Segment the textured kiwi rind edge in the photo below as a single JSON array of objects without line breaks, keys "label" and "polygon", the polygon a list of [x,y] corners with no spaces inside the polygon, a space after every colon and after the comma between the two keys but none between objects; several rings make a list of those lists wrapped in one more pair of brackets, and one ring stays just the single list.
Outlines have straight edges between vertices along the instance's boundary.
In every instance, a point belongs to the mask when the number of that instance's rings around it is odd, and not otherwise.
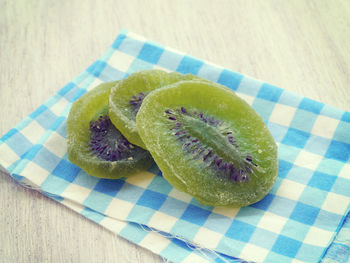
[{"label": "textured kiwi rind edge", "polygon": [[112,179],[117,179],[146,170],[152,166],[153,162],[151,155],[147,151],[135,160],[131,160],[105,161],[93,155],[89,146],[90,135],[89,124],[90,126],[90,121],[95,119],[101,114],[108,114],[108,99],[111,87],[116,85],[117,81],[101,84],[74,102],[67,119],[67,145],[68,159],[73,163],[81,168],[89,174],[98,177]]},{"label": "textured kiwi rind edge", "polygon": [[[232,91],[227,88],[217,84],[197,81],[182,81],[154,91],[145,98],[136,117],[136,121],[139,133],[152,155],[158,165],[162,171],[164,178],[168,180],[171,184],[180,190],[188,193],[196,198],[201,204],[212,206],[222,206],[239,207],[246,206],[259,201],[270,191],[277,177],[278,169],[277,146],[271,134],[267,128],[262,118],[245,101],[240,98]],[[254,178],[249,182],[230,187],[225,187],[225,191],[236,191],[242,195],[237,195],[237,200],[232,199],[227,201],[218,199],[208,198],[197,190],[193,185],[189,186],[185,176],[177,174],[169,158],[174,158],[171,156],[179,156],[177,152],[182,148],[172,150],[165,145],[161,145],[161,140],[158,138],[150,138],[149,130],[153,130],[149,125],[157,126],[156,119],[150,120],[150,112],[156,115],[161,112],[156,112],[155,103],[159,100],[165,99],[165,97],[157,97],[161,94],[166,94],[167,90],[175,89],[179,86],[185,86],[187,85],[189,89],[191,85],[203,85],[210,88],[216,88],[219,92],[227,97],[232,99],[241,106],[250,114],[254,115],[262,130],[262,135],[266,136],[266,140],[269,146],[271,160],[266,161],[272,168],[267,168],[268,174],[262,175],[258,175],[259,178]],[[175,165],[186,165],[186,161],[178,159]],[[212,188],[215,191],[220,191],[220,186],[213,185]],[[212,187],[207,185],[205,191],[210,191]],[[165,147],[172,152],[164,152]],[[189,172],[197,171],[185,168]],[[220,182],[215,178],[216,182],[213,182],[213,184]],[[200,177],[202,175],[196,174]],[[224,193],[229,195],[231,193]]]}]

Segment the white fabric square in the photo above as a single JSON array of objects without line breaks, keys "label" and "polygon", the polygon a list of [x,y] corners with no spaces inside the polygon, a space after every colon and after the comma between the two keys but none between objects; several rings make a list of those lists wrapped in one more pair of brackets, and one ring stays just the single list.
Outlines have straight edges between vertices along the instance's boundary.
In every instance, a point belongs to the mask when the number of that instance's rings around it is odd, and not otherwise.
[{"label": "white fabric square", "polygon": [[208,263],[209,261],[209,257],[208,260],[206,260],[202,257],[194,253],[192,253],[188,255],[182,262],[183,263]]},{"label": "white fabric square", "polygon": [[120,199],[113,198],[109,205],[105,211],[105,214],[113,218],[117,218],[122,220],[125,219],[133,208],[134,206],[134,204]]},{"label": "white fabric square", "polygon": [[342,215],[346,212],[348,205],[349,207],[350,198],[342,195],[337,194],[330,192],[327,196],[322,206],[322,209],[330,212]]},{"label": "white fabric square", "polygon": [[339,177],[341,177],[345,178],[350,179],[350,166],[349,164],[345,164],[341,170],[339,174]]},{"label": "white fabric square", "polygon": [[285,105],[277,103],[276,103],[269,120],[269,122],[271,122],[285,126],[290,126],[290,124],[293,119],[296,109],[292,107]]},{"label": "white fabric square", "polygon": [[91,192],[91,189],[86,188],[72,183],[68,185],[68,186],[62,194],[63,197],[66,198],[71,199],[77,202],[82,203],[83,203],[86,198],[88,197]]},{"label": "white fabric square", "polygon": [[33,162],[29,162],[26,167],[22,172],[22,176],[26,177],[28,179],[34,184],[40,187],[41,185],[45,180],[49,174],[49,172],[45,169],[41,167]]},{"label": "white fabric square", "polygon": [[127,222],[123,221],[122,221],[108,217],[105,217],[98,223],[105,227],[112,232],[116,234],[120,233],[120,232],[127,224]]},{"label": "white fabric square", "polygon": [[298,200],[305,188],[305,185],[286,179],[284,179],[278,189],[276,195],[287,198],[291,200]]},{"label": "white fabric square", "polygon": [[161,221],[162,228],[161,230],[166,232],[170,232],[170,231],[173,227],[177,221],[178,219],[172,216],[165,214],[161,212],[155,212],[153,216],[151,218],[148,223],[148,226],[155,228],[157,228],[160,224]]},{"label": "white fabric square", "polygon": [[311,227],[304,240],[304,242],[309,244],[318,246],[322,247],[326,247],[329,243],[330,240],[334,233],[335,232],[332,232],[321,229],[315,227]]},{"label": "white fabric square", "polygon": [[188,194],[180,191],[174,188],[173,188],[169,194],[167,195],[181,201],[186,202],[184,203],[189,203],[193,197]]},{"label": "white fabric square", "polygon": [[50,134],[50,139],[46,141],[46,142],[44,145],[48,150],[60,158],[62,158],[67,152],[67,142],[65,138],[64,138],[59,134],[55,132],[52,132],[51,136]]},{"label": "white fabric square", "polygon": [[4,167],[8,167],[9,166],[20,158],[19,157],[6,143],[4,143],[0,145],[0,159],[1,163]]},{"label": "white fabric square", "polygon": [[135,58],[127,54],[123,53],[119,51],[115,51],[111,58],[109,59],[108,64],[111,65],[118,65],[118,70],[122,71],[123,72],[127,72],[131,64]]},{"label": "white fabric square", "polygon": [[279,234],[283,228],[285,224],[288,219],[269,212],[265,212],[263,216],[260,220],[257,226],[262,229],[263,229]]},{"label": "white fabric square", "polygon": [[127,183],[135,185],[139,187],[147,188],[148,186],[156,175],[152,173],[145,171],[135,174],[134,174],[128,177],[126,180]]},{"label": "white fabric square", "polygon": [[252,244],[250,244],[249,243],[245,245],[240,254],[239,258],[241,258],[248,261],[261,262],[263,262],[269,252],[270,251],[266,249]]},{"label": "white fabric square", "polygon": [[56,116],[60,116],[66,108],[68,105],[68,101],[65,99],[60,99],[60,100],[50,107],[50,109]]},{"label": "white fabric square", "polygon": [[313,170],[316,170],[323,157],[319,155],[305,151],[306,150],[301,150],[295,161],[295,164],[299,166]]},{"label": "white fabric square", "polygon": [[214,213],[220,214],[230,218],[234,218],[237,214],[239,212],[240,208],[236,208],[222,207],[216,207],[211,211]]},{"label": "white fabric square", "polygon": [[159,234],[155,232],[149,232],[146,236],[142,241],[137,244],[139,245],[151,249],[151,251],[158,254],[170,244],[170,240]]},{"label": "white fabric square", "polygon": [[195,243],[199,244],[203,247],[204,246],[207,248],[211,249],[215,249],[218,245],[223,236],[222,234],[213,231],[204,227],[201,227],[198,231],[196,235],[193,240]]},{"label": "white fabric square", "polygon": [[332,138],[333,138],[334,133],[339,123],[339,120],[338,120],[331,118],[325,116],[319,115],[316,120],[314,124],[313,128],[311,131],[312,134],[327,138],[331,139]]},{"label": "white fabric square", "polygon": [[36,144],[40,138],[44,135],[46,131],[37,121],[33,121],[27,126],[21,130],[21,132],[32,144]]},{"label": "white fabric square", "polygon": [[238,96],[244,100],[250,105],[252,105],[254,101],[255,97],[245,94],[241,93],[237,93]]}]

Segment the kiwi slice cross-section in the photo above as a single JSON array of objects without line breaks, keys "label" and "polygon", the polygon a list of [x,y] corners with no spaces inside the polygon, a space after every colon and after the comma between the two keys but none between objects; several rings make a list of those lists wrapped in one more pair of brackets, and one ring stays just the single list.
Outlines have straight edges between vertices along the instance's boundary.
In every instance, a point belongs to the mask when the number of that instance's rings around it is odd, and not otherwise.
[{"label": "kiwi slice cross-section", "polygon": [[151,91],[182,80],[187,80],[198,79],[200,78],[190,74],[184,75],[174,72],[170,73],[160,70],[144,70],[132,74],[125,79],[119,82],[116,86],[112,88],[109,103],[110,106],[109,111],[110,118],[113,123],[130,142],[145,149],[147,148],[139,136],[136,125],[136,115],[141,105],[143,100]]},{"label": "kiwi slice cross-section", "polygon": [[175,187],[191,195],[202,204],[212,206],[221,206],[242,207],[259,201],[270,191],[277,176],[278,169],[277,152],[277,146],[262,118],[243,100],[238,97],[233,91],[214,83],[195,81],[182,81],[151,92],[143,101],[136,118],[137,127],[140,136],[167,180]]},{"label": "kiwi slice cross-section", "polygon": [[67,121],[67,135],[68,157],[70,161],[78,166],[91,175],[103,178],[116,179],[148,169],[154,163],[150,153],[139,147],[130,143],[115,127],[111,122],[108,115],[108,100],[111,87],[115,86],[117,82],[108,82],[98,86],[74,102],[70,111]]}]

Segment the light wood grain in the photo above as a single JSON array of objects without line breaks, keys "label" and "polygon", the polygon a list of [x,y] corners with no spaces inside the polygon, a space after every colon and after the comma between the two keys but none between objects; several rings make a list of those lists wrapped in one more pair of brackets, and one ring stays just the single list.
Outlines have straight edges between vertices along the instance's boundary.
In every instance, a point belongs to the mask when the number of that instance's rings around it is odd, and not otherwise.
[{"label": "light wood grain", "polygon": [[[166,0],[144,1],[139,0],[101,1],[52,1],[0,0],[0,117],[0,136],[6,132],[105,52],[121,28],[125,28],[154,40],[207,60],[334,106],[350,111],[350,2],[345,0],[281,1],[274,0],[264,1],[242,0],[236,1],[220,0],[216,1],[204,0]],[[162,262],[161,258],[122,239],[116,238],[106,230],[64,207],[35,192],[22,188],[6,175],[0,174],[0,262]]]}]

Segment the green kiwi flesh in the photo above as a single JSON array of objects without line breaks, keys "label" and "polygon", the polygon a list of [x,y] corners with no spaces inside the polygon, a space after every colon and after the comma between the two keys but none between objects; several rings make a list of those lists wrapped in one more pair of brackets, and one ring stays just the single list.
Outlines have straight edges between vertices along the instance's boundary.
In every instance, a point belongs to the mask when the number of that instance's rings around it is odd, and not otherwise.
[{"label": "green kiwi flesh", "polygon": [[183,80],[200,79],[192,74],[183,75],[176,72],[168,73],[161,70],[144,70],[132,74],[125,79],[119,82],[112,88],[109,100],[109,115],[112,122],[130,142],[145,149],[147,148],[139,136],[136,125],[136,115],[138,110],[147,94],[154,90],[173,83]]},{"label": "green kiwi flesh", "polygon": [[249,205],[262,199],[271,189],[276,179],[278,171],[277,146],[262,118],[243,100],[230,90],[217,84],[197,81],[183,81],[153,91],[144,99],[136,117],[137,128],[140,136],[161,170],[165,179],[178,189],[191,195],[202,204],[212,206],[221,206],[240,207]]},{"label": "green kiwi flesh", "polygon": [[111,88],[117,84],[117,82],[108,82],[98,86],[74,102],[69,113],[67,121],[67,145],[68,159],[73,163],[81,168],[90,175],[103,178],[116,179],[146,170],[153,164],[153,160],[149,152],[128,142],[124,137],[113,125],[110,121],[108,115],[108,100]]}]

